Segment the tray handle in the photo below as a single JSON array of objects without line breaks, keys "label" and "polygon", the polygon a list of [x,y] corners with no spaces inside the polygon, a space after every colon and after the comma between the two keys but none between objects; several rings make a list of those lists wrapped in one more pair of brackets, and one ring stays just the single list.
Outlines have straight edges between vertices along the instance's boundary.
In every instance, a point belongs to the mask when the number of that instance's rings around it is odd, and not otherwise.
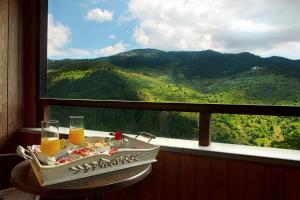
[{"label": "tray handle", "polygon": [[148,144],[151,140],[156,138],[156,136],[147,132],[140,132],[136,135],[135,139],[136,138],[137,140],[138,136],[142,136],[149,139],[148,142]]},{"label": "tray handle", "polygon": [[26,160],[29,159],[34,159],[30,156],[30,152],[26,149],[20,145],[19,145],[16,150],[17,155],[18,155]]}]

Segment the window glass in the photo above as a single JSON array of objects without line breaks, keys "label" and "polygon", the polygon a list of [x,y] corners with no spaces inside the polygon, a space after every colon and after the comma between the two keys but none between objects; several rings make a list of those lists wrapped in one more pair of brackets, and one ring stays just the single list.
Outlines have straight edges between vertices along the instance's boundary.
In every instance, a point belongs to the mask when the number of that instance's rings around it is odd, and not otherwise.
[{"label": "window glass", "polygon": [[236,144],[252,145],[256,146],[269,147],[281,148],[296,149],[300,150],[300,117],[286,117],[268,116],[246,115],[215,114],[214,113],[212,124],[212,141],[216,142]]},{"label": "window glass", "polygon": [[[243,1],[223,0],[164,0],[48,0],[48,43],[47,96],[53,98],[62,98],[112,100],[126,100],[160,102],[178,102],[201,103],[236,104],[281,105],[300,106],[300,36],[299,17],[300,1],[252,0]],[[223,115],[214,114],[213,140],[221,142],[288,148],[299,148],[291,143],[285,144],[281,141],[291,140],[300,136],[297,118],[265,117],[261,116]],[[155,120],[151,117],[156,116],[156,132],[161,136],[190,139],[195,137],[199,115],[176,113],[169,114],[156,112],[129,111],[124,112],[107,109],[103,116],[115,115],[124,116],[130,115],[130,119],[140,121],[139,115],[143,115],[143,122]],[[101,113],[94,109],[87,112],[91,120],[88,124],[89,128],[113,130],[124,122],[120,129],[129,130],[140,130],[144,128],[123,119],[122,123],[95,125],[103,122]],[[180,124],[182,128],[170,128],[170,132],[160,130],[157,119],[166,115],[172,126]],[[71,112],[61,107],[59,113],[54,109],[53,117],[66,117]],[[273,138],[274,131],[280,135]],[[285,138],[278,143],[278,138]],[[101,117],[99,121],[92,121]]]},{"label": "window glass", "polygon": [[198,136],[198,114],[196,113],[156,111],[125,110],[117,109],[107,109],[87,108],[52,106],[50,108],[50,118],[60,120],[60,126],[69,127],[69,116],[78,115],[84,116],[85,129],[91,130],[108,131],[106,132],[122,131],[127,133],[136,134],[139,132],[148,132],[156,136],[165,137],[187,139],[197,140]]}]

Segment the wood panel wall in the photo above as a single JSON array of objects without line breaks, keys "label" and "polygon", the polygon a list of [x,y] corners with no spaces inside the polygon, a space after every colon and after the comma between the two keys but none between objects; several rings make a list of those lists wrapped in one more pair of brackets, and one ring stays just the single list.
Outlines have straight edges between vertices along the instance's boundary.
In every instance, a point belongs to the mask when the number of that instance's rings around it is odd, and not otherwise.
[{"label": "wood panel wall", "polygon": [[37,115],[38,111],[37,104],[38,95],[39,51],[38,43],[39,39],[38,34],[39,27],[38,23],[39,7],[40,0],[0,0],[0,153],[7,152],[14,152],[16,145],[20,143],[18,133],[19,128],[25,126],[34,128],[37,124]]},{"label": "wood panel wall", "polygon": [[42,0],[20,0],[22,5],[23,29],[23,50],[24,48],[23,57],[23,65],[24,89],[23,93],[24,117],[24,127],[34,127],[39,126],[37,122],[38,120],[38,111],[39,85],[39,52],[40,54],[39,43],[40,38],[39,31],[39,5]]},{"label": "wood panel wall", "polygon": [[22,70],[22,43],[21,45],[22,32],[21,15],[20,0],[1,0],[0,3],[0,152],[6,152],[13,151],[14,144],[18,143],[17,136],[17,131],[22,125],[22,113],[21,109],[22,105],[22,89],[23,85]]},{"label": "wood panel wall", "polygon": [[173,200],[250,200],[300,200],[300,169],[293,167],[272,165],[238,160],[234,160],[214,157],[208,157],[182,154],[164,151],[160,151],[157,163],[153,164],[153,168],[151,174],[145,179],[139,183],[125,189],[105,194],[103,199],[107,200]]}]

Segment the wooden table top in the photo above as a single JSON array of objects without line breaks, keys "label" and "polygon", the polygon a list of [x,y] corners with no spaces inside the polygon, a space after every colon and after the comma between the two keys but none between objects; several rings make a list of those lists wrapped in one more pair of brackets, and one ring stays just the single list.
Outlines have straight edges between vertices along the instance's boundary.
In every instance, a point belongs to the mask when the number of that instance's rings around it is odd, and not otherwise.
[{"label": "wooden table top", "polygon": [[32,169],[28,160],[26,160],[16,165],[12,171],[10,180],[12,185],[17,188],[25,192],[40,195],[46,197],[62,197],[83,196],[96,194],[100,194],[111,191],[123,188],[134,184],[140,181],[148,175],[151,171],[151,164],[144,165],[121,170],[113,172],[89,177],[72,181],[57,184],[43,187],[40,185]]}]

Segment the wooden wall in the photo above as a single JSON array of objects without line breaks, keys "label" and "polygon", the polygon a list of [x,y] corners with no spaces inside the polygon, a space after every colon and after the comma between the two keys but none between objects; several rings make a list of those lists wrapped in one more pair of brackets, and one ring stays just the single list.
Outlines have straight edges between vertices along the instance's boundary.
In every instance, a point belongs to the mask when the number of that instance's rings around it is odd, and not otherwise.
[{"label": "wooden wall", "polygon": [[37,101],[38,97],[39,51],[38,43],[39,39],[38,34],[39,27],[38,23],[39,7],[40,0],[0,0],[0,153],[7,152],[14,152],[16,145],[20,142],[17,132],[19,128],[24,126],[33,127],[37,126]]},{"label": "wooden wall", "polygon": [[169,200],[225,200],[300,200],[300,169],[292,167],[272,165],[267,164],[220,158],[181,154],[170,152],[160,151],[157,164],[153,164],[153,169],[150,175],[140,183],[119,191],[108,193],[104,195],[104,200]]},{"label": "wooden wall", "polygon": [[38,17],[39,13],[39,3],[44,0],[20,0],[22,6],[23,28],[23,50],[24,48],[23,57],[23,62],[24,92],[23,98],[24,112],[24,116],[23,123],[24,127],[36,127],[38,118],[37,113],[38,113],[37,109],[39,94],[39,58],[40,51],[39,46],[39,21]]},{"label": "wooden wall", "polygon": [[0,3],[0,152],[6,152],[11,151],[12,144],[17,143],[17,131],[22,125],[22,113],[21,109],[22,101],[22,89],[23,85],[22,70],[22,56],[21,52],[22,46],[21,42],[22,34],[22,30],[20,2],[19,0],[1,0]]}]

